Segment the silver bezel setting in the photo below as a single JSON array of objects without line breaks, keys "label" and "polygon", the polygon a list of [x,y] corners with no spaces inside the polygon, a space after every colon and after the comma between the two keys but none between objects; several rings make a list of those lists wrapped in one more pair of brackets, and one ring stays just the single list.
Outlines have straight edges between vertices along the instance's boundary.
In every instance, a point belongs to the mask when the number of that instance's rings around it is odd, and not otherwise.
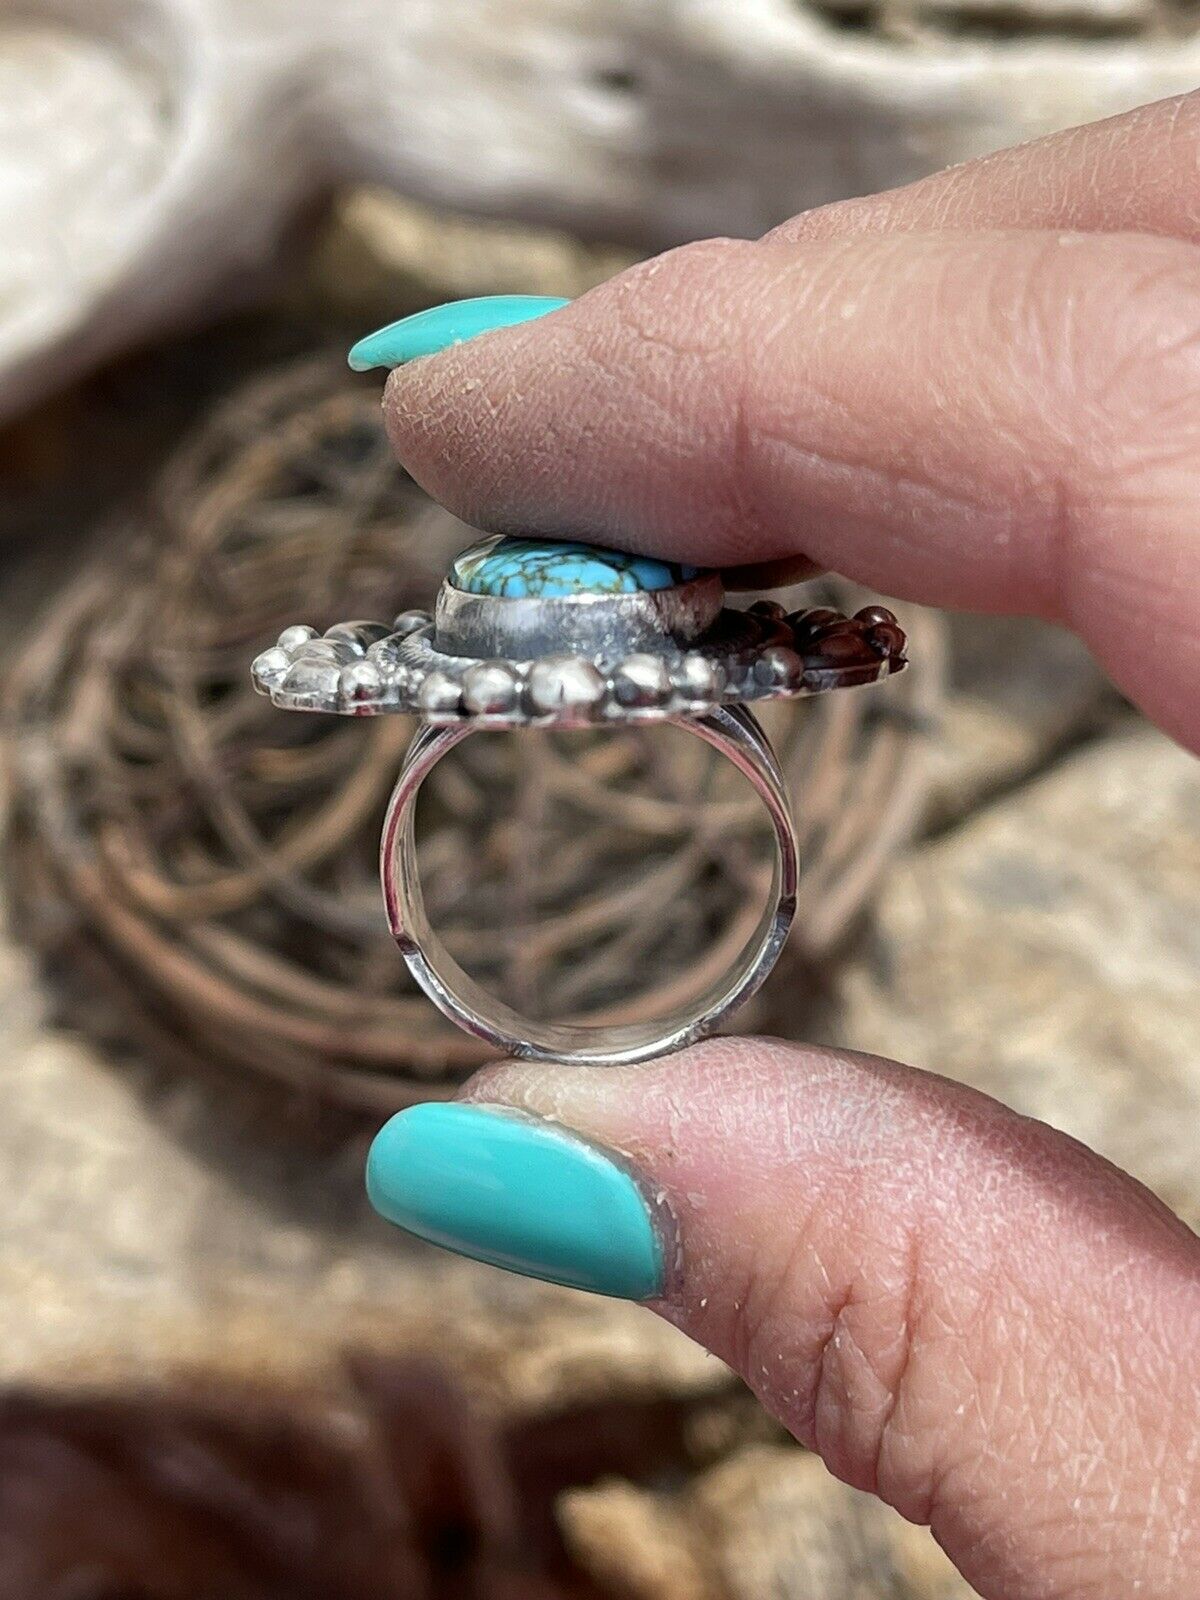
[{"label": "silver bezel setting", "polygon": [[707,572],[666,588],[625,593],[585,593],[562,597],[507,597],[470,593],[447,581],[441,585],[434,613],[434,633],[439,651],[464,658],[530,661],[561,652],[565,640],[578,655],[600,662],[611,662],[635,652],[659,650],[664,640],[683,647],[707,632],[720,616],[724,596],[723,583],[716,572]]}]

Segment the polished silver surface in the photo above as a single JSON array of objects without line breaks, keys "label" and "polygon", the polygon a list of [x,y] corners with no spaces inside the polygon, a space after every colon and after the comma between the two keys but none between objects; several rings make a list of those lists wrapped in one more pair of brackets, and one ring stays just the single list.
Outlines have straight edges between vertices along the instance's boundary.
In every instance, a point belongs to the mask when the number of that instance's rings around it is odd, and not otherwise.
[{"label": "polished silver surface", "polygon": [[604,700],[608,687],[606,679],[591,661],[575,656],[551,656],[532,663],[527,672],[526,703],[531,718],[569,719],[588,720]]},{"label": "polished silver surface", "polygon": [[[444,726],[481,719],[491,726],[565,726],[661,720],[680,715],[699,715],[718,706],[809,695],[873,683],[905,667],[904,635],[889,612],[874,606],[852,618],[822,607],[788,614],[769,601],[741,611],[726,607],[690,645],[660,633],[651,646],[607,655],[584,648],[572,633],[557,635],[557,649],[532,658],[496,654],[460,655],[440,647],[431,613],[408,610],[388,625],[357,622],[337,625],[322,636],[304,625],[290,627],[253,662],[254,684],[282,708],[350,715],[412,714]],[[487,598],[493,607],[534,608],[546,638],[551,638],[549,619],[574,601]],[[605,597],[602,604],[658,598],[653,594]],[[686,584],[664,594],[681,594],[694,586]],[[585,609],[567,613],[577,621]]]},{"label": "polished silver surface", "polygon": [[716,620],[723,606],[724,588],[718,573],[707,573],[664,589],[612,594],[583,594],[557,598],[496,596],[470,593],[444,581],[434,611],[434,647],[443,654],[481,659],[502,658],[529,661],[562,651],[565,640],[577,654],[603,664],[617,661],[633,652],[659,649],[665,641],[682,648],[704,634]]},{"label": "polished silver surface", "polygon": [[419,879],[415,832],[416,801],[423,782],[441,758],[481,727],[469,722],[441,728],[426,725],[415,736],[389,804],[381,844],[381,878],[389,926],[414,979],[438,1008],[463,1028],[503,1052],[526,1059],[604,1066],[641,1062],[682,1048],[714,1032],[758,989],[778,959],[794,916],[797,878],[797,846],[788,798],[775,754],[750,711],[739,707],[717,709],[701,717],[673,716],[666,720],[711,744],[746,777],[762,801],[772,825],[776,846],[769,894],[759,924],[733,969],[692,1005],[648,1023],[619,1026],[567,1022],[545,1023],[527,1020],[481,988],[450,955],[428,922]]}]

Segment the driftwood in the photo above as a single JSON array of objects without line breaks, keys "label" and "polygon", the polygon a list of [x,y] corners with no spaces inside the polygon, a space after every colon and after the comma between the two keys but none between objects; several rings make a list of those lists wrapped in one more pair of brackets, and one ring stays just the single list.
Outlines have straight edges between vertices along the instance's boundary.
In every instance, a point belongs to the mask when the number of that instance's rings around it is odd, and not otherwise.
[{"label": "driftwood", "polygon": [[375,181],[447,208],[553,224],[649,250],[710,233],[755,235],[795,211],[828,200],[888,186],[992,148],[1195,86],[1200,52],[1188,0],[671,0],[562,5],[561,0],[458,0],[445,6],[262,0],[27,0],[0,15],[0,412],[10,413],[116,351],[233,296],[244,297],[280,257],[290,223],[332,184]]}]

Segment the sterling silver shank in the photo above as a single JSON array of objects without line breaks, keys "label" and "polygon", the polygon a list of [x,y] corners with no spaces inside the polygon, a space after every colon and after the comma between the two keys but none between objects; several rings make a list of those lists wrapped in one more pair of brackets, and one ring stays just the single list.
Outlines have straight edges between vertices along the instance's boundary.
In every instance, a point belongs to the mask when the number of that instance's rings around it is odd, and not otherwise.
[{"label": "sterling silver shank", "polygon": [[480,987],[449,954],[428,923],[418,874],[415,827],[417,797],[422,783],[439,760],[463,740],[484,729],[471,724],[423,727],[414,738],[389,804],[381,844],[381,880],[390,929],[416,982],[447,1017],[504,1053],[526,1059],[604,1066],[638,1063],[680,1049],[716,1031],[760,987],[778,959],[794,917],[797,880],[797,847],[790,807],[777,759],[755,717],[742,707],[720,707],[701,717],[673,716],[665,719],[712,745],[746,777],[762,801],[774,830],[775,848],[770,891],[760,922],[738,961],[728,973],[686,1009],[647,1022],[619,1025],[528,1021]]}]

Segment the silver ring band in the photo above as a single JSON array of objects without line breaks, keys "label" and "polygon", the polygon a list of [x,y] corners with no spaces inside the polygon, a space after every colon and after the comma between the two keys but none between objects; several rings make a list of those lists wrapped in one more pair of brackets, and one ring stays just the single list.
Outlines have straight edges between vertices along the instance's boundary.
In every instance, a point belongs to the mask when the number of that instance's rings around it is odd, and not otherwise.
[{"label": "silver ring band", "polygon": [[647,1023],[614,1026],[531,1022],[485,992],[450,955],[429,925],[418,875],[415,830],[416,802],[420,787],[439,760],[463,740],[484,729],[470,723],[422,727],[411,744],[388,807],[381,842],[381,881],[390,929],[417,984],[448,1018],[506,1054],[532,1060],[604,1066],[641,1062],[681,1048],[711,1034],[760,987],[778,959],[794,917],[797,882],[797,846],[790,806],[778,760],[756,718],[742,706],[718,707],[702,717],[673,716],[663,719],[711,744],[743,774],[763,802],[774,832],[775,844],[771,887],[764,913],[742,955],[728,973],[687,1008]]}]

